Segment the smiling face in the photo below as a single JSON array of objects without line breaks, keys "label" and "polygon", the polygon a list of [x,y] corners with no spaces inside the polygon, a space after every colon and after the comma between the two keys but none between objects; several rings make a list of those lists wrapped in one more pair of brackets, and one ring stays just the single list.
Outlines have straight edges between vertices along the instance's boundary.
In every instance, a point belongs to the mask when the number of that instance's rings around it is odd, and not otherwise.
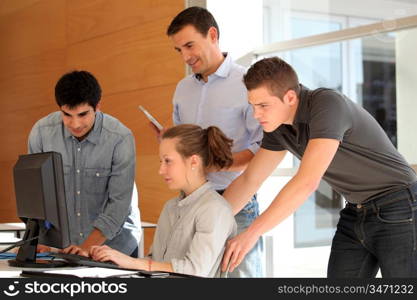
[{"label": "smiling face", "polygon": [[[66,105],[61,106],[61,110],[62,118],[64,125],[73,136],[80,140],[84,139],[92,129],[94,125],[95,119],[95,109],[87,103],[78,105],[74,108],[70,108]],[[96,108],[98,108],[98,104]]]},{"label": "smiling face", "polygon": [[298,99],[294,91],[290,90],[285,94],[282,100],[276,96],[271,94],[269,90],[266,86],[261,86],[259,87],[248,91],[248,95],[249,101],[253,108],[254,114],[254,118],[258,120],[265,132],[271,132],[275,130],[283,124],[292,124],[298,104]]},{"label": "smiling face", "polygon": [[170,37],[174,45],[175,50],[181,54],[184,62],[192,68],[193,73],[202,75],[206,81],[208,75],[214,73],[222,62],[222,55],[218,45],[217,30],[213,27],[210,28],[206,36],[197,31],[195,27],[191,25],[187,25],[178,32],[174,34]]}]

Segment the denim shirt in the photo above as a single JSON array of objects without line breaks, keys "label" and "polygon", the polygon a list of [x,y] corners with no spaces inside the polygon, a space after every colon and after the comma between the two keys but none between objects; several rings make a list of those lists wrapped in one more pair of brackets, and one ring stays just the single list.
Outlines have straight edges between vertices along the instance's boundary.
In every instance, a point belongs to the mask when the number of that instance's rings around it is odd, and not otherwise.
[{"label": "denim shirt", "polygon": [[[197,73],[186,77],[178,83],[173,99],[173,121],[174,125],[189,123],[198,125],[204,128],[211,126],[218,126],[229,138],[233,139],[232,151],[237,152],[248,150],[255,154],[258,151],[263,134],[262,128],[257,120],[253,116],[253,110],[251,106],[248,102],[247,90],[243,82],[243,76],[245,72],[244,67],[240,66],[233,62],[231,56],[227,55],[222,63],[216,72],[210,75],[207,82],[203,81]],[[221,190],[226,188],[242,172],[214,172],[208,174],[208,179],[212,182],[213,186],[216,190]]]},{"label": "denim shirt", "polygon": [[139,213],[137,203],[132,203],[132,193],[135,175],[135,143],[131,131],[115,118],[101,112],[96,112],[94,127],[87,137],[80,142],[64,127],[60,111],[49,114],[37,122],[33,127],[29,136],[28,148],[30,153],[53,151],[61,153],[63,161],[68,215],[70,226],[71,244],[80,245],[96,227],[107,239],[106,244],[129,255],[138,246],[139,232]]}]

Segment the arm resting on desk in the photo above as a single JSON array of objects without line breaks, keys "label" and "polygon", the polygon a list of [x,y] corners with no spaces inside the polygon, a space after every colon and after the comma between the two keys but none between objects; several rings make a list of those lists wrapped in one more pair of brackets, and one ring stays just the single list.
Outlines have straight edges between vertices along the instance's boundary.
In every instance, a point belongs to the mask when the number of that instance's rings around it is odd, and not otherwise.
[{"label": "arm resting on desk", "polygon": [[124,254],[107,246],[93,246],[90,251],[90,255],[94,260],[101,261],[111,261],[115,263],[119,266],[123,268],[136,269],[141,270],[154,271],[158,271],[173,272],[172,264],[165,262],[159,262],[148,259],[134,258]]}]

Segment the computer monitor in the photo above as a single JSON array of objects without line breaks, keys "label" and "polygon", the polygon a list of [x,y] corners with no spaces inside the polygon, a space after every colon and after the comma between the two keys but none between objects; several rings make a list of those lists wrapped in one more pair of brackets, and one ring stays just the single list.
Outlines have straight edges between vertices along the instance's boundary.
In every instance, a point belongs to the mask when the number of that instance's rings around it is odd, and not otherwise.
[{"label": "computer monitor", "polygon": [[25,155],[20,155],[17,162],[14,167],[14,182],[16,199],[17,211],[18,216],[26,223],[26,230],[23,239],[29,241],[19,248],[19,250],[15,260],[9,260],[10,266],[25,267],[55,267],[61,263],[59,262],[36,260],[36,249],[38,243],[57,248],[64,248],[70,246],[70,237],[66,201],[63,168],[62,158],[59,152],[45,152]]}]

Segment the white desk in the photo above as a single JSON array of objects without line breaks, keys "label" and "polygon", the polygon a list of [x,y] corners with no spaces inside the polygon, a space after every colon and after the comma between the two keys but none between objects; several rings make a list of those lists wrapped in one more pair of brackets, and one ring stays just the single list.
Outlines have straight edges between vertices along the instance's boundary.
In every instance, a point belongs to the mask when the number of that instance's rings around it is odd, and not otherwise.
[{"label": "white desk", "polygon": [[[83,266],[77,267],[66,267],[44,268],[30,268],[12,267],[8,265],[8,260],[0,260],[0,278],[21,278],[21,271],[38,271],[36,272],[50,271],[56,273],[64,272],[68,275],[73,275],[78,277],[103,278],[111,276],[121,276],[130,274],[131,275],[137,273],[137,271],[121,270],[116,269],[96,268],[92,268]],[[48,277],[47,275],[42,277]]]}]

